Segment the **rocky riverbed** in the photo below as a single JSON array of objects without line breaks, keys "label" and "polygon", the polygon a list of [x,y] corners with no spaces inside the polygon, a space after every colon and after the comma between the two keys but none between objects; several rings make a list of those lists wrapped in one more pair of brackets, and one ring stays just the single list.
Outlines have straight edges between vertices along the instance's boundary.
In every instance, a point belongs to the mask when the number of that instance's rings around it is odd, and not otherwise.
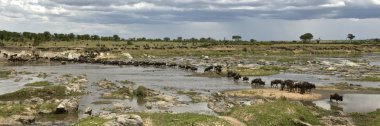
[{"label": "rocky riverbed", "polygon": [[[332,93],[339,93],[350,99],[365,94],[364,98],[377,97],[379,84],[375,81],[379,74],[379,66],[370,63],[377,60],[373,57],[345,58],[317,58],[304,61],[294,61],[288,62],[272,61],[258,58],[242,59],[231,59],[231,57],[211,58],[206,56],[198,57],[179,57],[162,59],[151,57],[145,59],[121,58],[115,54],[109,53],[97,55],[95,59],[102,59],[111,61],[115,60],[127,62],[132,61],[144,61],[144,63],[153,65],[122,65],[81,63],[73,61],[62,63],[44,59],[35,61],[21,62],[9,62],[2,59],[1,70],[3,74],[0,80],[0,100],[1,114],[0,123],[6,125],[23,125],[27,124],[48,125],[71,125],[76,123],[98,121],[105,125],[135,125],[152,124],[155,120],[150,113],[172,114],[193,113],[210,115],[213,119],[219,115],[233,116],[239,108],[258,107],[269,104],[280,104],[279,100],[287,100],[286,104],[302,104],[299,108],[307,108],[320,123],[327,125],[354,125],[346,112],[366,112],[373,111],[380,106],[372,106],[367,109],[350,109],[357,100],[348,100],[336,105],[325,100]],[[292,93],[269,87],[270,81],[275,79],[313,82],[318,88],[309,94]],[[250,83],[240,80],[236,81],[223,75],[228,70],[237,70],[242,73],[267,72],[263,75],[247,75],[250,80],[260,77],[266,82],[266,86],[253,89]],[[79,58],[84,52],[69,51],[67,52],[53,52],[45,57],[64,57],[70,59]],[[221,74],[203,71],[205,67],[221,65],[224,69]],[[292,123],[307,125],[312,124],[319,124],[306,119],[292,117]],[[25,58],[30,57],[33,53],[17,51],[18,56]],[[181,64],[198,68],[198,70],[188,70],[179,68]],[[224,124],[223,117],[221,121],[215,118],[217,124]],[[235,117],[243,123],[250,124],[239,117]],[[332,112],[323,110],[319,107],[338,112]],[[17,52],[1,51],[12,54]],[[331,104],[335,107],[324,107]],[[302,103],[298,101],[306,101]]]}]

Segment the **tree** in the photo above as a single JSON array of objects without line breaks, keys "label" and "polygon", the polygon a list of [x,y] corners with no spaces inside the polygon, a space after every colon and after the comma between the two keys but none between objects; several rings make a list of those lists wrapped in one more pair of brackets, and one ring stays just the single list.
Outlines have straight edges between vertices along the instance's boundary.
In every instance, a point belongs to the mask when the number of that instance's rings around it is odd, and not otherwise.
[{"label": "tree", "polygon": [[164,40],[165,41],[170,41],[170,38],[169,37],[165,37]]},{"label": "tree", "polygon": [[114,36],[113,34],[113,40],[116,41],[120,41],[120,37],[119,36],[115,34]]},{"label": "tree", "polygon": [[250,42],[256,42],[258,41],[254,39],[250,39]]},{"label": "tree", "polygon": [[300,39],[304,42],[309,42],[313,39],[313,35],[310,33],[306,33],[302,35],[301,34]]},{"label": "tree", "polygon": [[233,37],[232,35],[232,39],[235,41],[239,41],[243,38],[242,37],[238,35],[234,35]]},{"label": "tree", "polygon": [[351,43],[352,41],[356,36],[355,36],[352,34],[348,34],[347,36],[348,40],[349,38]]}]

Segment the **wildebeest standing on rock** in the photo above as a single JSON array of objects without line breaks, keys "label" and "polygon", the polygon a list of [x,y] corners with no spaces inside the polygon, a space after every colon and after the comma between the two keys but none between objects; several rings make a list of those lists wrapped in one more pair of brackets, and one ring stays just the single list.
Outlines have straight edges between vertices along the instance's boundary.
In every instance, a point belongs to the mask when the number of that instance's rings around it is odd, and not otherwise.
[{"label": "wildebeest standing on rock", "polygon": [[336,93],[332,94],[330,96],[330,100],[332,103],[332,100],[336,100],[338,102],[339,101],[343,101],[343,96]]}]

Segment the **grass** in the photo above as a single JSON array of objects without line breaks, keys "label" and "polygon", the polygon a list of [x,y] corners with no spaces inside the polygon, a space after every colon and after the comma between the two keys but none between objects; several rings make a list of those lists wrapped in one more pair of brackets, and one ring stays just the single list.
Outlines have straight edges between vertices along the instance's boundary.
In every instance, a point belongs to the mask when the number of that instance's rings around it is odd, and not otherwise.
[{"label": "grass", "polygon": [[113,102],[111,101],[94,101],[96,102],[93,102],[91,103],[96,105],[97,104],[111,104]]},{"label": "grass", "polygon": [[286,126],[292,126],[294,125],[292,121],[292,119],[299,119],[304,121],[313,125],[317,125],[321,123],[317,120],[317,117],[312,114],[311,110],[301,104],[297,104],[286,100],[275,100],[277,101],[252,106],[242,107],[233,108],[231,112],[227,114],[245,123],[250,126],[279,126],[277,125]]},{"label": "grass", "polygon": [[96,117],[89,117],[81,120],[72,126],[103,126],[104,123],[108,121],[109,120],[98,117],[94,116]]},{"label": "grass", "polygon": [[8,78],[8,77],[11,73],[11,71],[1,70],[0,71],[0,78]]},{"label": "grass", "polygon": [[360,126],[379,126],[380,124],[380,109],[376,110],[376,111],[365,114],[359,113],[353,113],[349,114],[353,120],[355,124],[355,125]]},{"label": "grass", "polygon": [[58,105],[58,103],[54,103],[46,102],[44,103],[39,105],[36,107],[40,110],[47,110],[51,111],[55,110]]},{"label": "grass", "polygon": [[14,104],[10,105],[0,105],[0,116],[3,117],[8,117],[12,115],[19,114],[23,112],[24,112],[25,108],[25,106],[21,104]]},{"label": "grass", "polygon": [[139,113],[140,116],[145,119],[149,118],[151,119],[154,126],[230,126],[230,124],[224,120],[221,119],[215,116],[205,115],[198,114],[192,113],[168,114],[170,113]]},{"label": "grass", "polygon": [[278,74],[280,73],[280,71],[288,69],[287,67],[277,66],[262,66],[262,67],[254,69],[252,68],[242,67],[238,67],[235,71],[243,76],[266,76]]},{"label": "grass", "polygon": [[34,97],[39,97],[45,99],[59,98],[63,98],[67,96],[79,95],[81,94],[72,93],[74,94],[66,94],[66,87],[64,86],[46,86],[42,88],[31,88],[33,87],[24,88],[14,92],[1,95],[0,96],[0,100],[10,101],[11,100],[23,100],[28,99]]},{"label": "grass", "polygon": [[47,81],[40,81],[38,82],[37,82],[25,84],[25,86],[31,86],[36,87],[47,86],[52,85]]},{"label": "grass", "polygon": [[131,85],[137,84],[135,82],[127,80],[123,80],[125,81],[120,81],[120,83],[125,84],[133,84]]},{"label": "grass", "polygon": [[102,97],[102,98],[109,99],[124,99],[126,95],[127,96],[132,96],[133,94],[130,90],[130,88],[126,87],[122,87],[124,88],[120,88],[115,91],[113,91],[109,94],[111,95],[103,96]]},{"label": "grass", "polygon": [[191,91],[177,91],[178,94],[182,94],[192,96],[201,94],[199,92]]},{"label": "grass", "polygon": [[365,77],[357,79],[353,79],[356,81],[362,81],[375,82],[380,82],[380,77],[372,76],[365,76]]}]

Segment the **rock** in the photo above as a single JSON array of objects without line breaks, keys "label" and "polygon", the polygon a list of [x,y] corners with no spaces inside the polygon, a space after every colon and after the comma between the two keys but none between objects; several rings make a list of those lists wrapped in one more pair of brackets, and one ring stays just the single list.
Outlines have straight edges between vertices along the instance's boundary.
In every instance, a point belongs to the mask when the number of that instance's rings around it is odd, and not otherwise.
[{"label": "rock", "polygon": [[329,66],[331,67],[326,68],[326,70],[331,71],[336,71],[338,69],[335,67]]},{"label": "rock", "polygon": [[35,104],[39,105],[44,103],[44,100],[38,97],[34,97],[30,99],[26,99],[24,102],[27,104]]},{"label": "rock", "polygon": [[121,115],[117,117],[116,122],[125,126],[143,126],[143,121],[140,116],[132,114],[130,115]]},{"label": "rock", "polygon": [[31,124],[35,122],[35,118],[37,117],[33,116],[28,116],[18,115],[14,115],[10,118],[12,118],[17,121],[22,123],[23,124]]},{"label": "rock", "polygon": [[338,126],[336,125],[347,126],[355,126],[351,120],[352,119],[350,119],[346,117],[342,117],[328,116],[324,116],[326,117],[322,117],[322,122],[326,125],[331,125]]},{"label": "rock", "polygon": [[123,126],[114,120],[111,120],[106,122],[102,125],[105,126]]},{"label": "rock", "polygon": [[78,99],[74,98],[70,99],[64,99],[57,107],[54,113],[57,114],[62,114],[70,112],[74,112],[78,110],[79,103]]},{"label": "rock", "polygon": [[123,53],[121,54],[129,59],[133,59],[132,55],[129,53]]},{"label": "rock", "polygon": [[240,105],[243,106],[251,106],[252,104],[252,102],[250,101],[240,101]]},{"label": "rock", "polygon": [[92,115],[92,108],[91,107],[87,107],[84,112],[84,114]]},{"label": "rock", "polygon": [[232,106],[228,104],[223,101],[219,102],[210,102],[207,104],[208,108],[209,108],[215,112],[219,113],[223,113],[231,111],[230,110],[230,106]]},{"label": "rock", "polygon": [[304,122],[298,119],[293,119],[292,121],[295,126],[313,126],[311,124]]},{"label": "rock", "polygon": [[22,123],[15,120],[11,118],[7,117],[8,118],[0,117],[0,126],[22,126]]},{"label": "rock", "polygon": [[107,114],[100,114],[99,118],[100,117],[106,119],[113,119],[117,117],[116,113],[111,113]]},{"label": "rock", "polygon": [[174,106],[174,104],[170,102],[164,101],[159,101],[155,102],[155,105],[160,109],[169,109],[169,108]]}]

